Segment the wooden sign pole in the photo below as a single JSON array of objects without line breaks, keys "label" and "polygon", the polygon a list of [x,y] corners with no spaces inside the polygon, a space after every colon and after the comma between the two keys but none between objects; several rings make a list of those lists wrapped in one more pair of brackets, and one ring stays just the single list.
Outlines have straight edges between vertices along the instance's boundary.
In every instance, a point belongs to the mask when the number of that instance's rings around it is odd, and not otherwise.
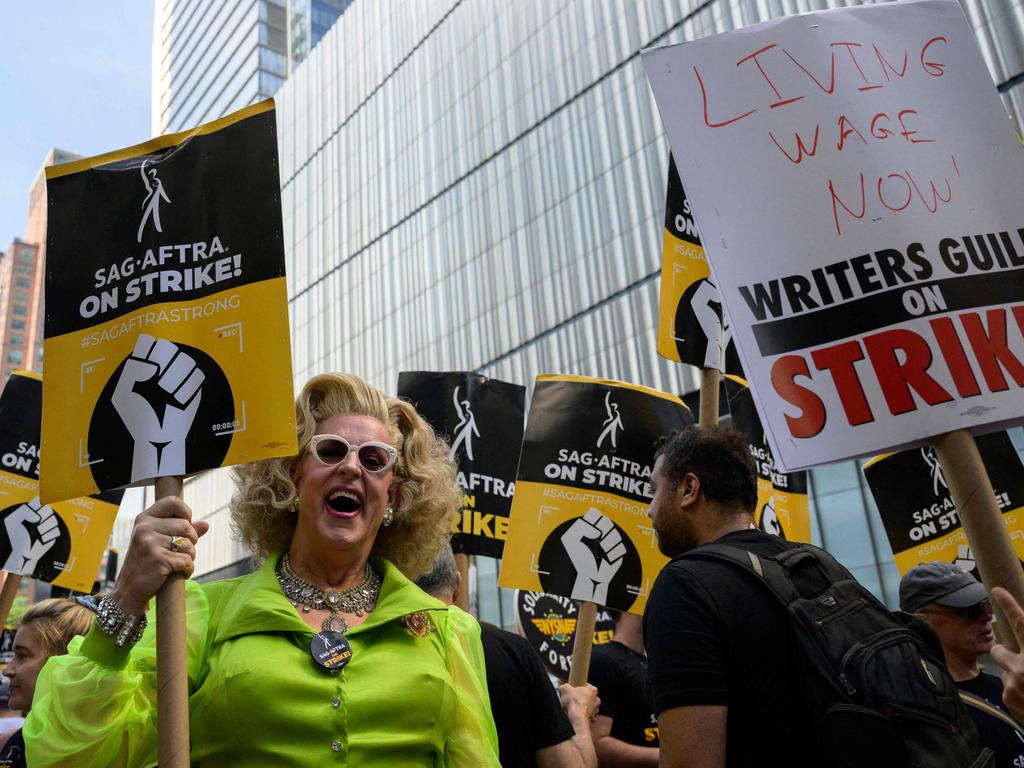
[{"label": "wooden sign pole", "polygon": [[[960,429],[934,437],[933,444],[983,582],[988,590],[998,586],[1004,588],[1019,602],[1024,603],[1024,571],[1014,550],[991,484],[973,436],[966,430]],[[1000,642],[1015,651],[1019,650],[1014,635],[997,606],[998,619],[996,627]]]},{"label": "wooden sign pole", "polygon": [[14,601],[18,592],[22,578],[21,574],[7,573],[0,594],[0,630],[5,625]]},{"label": "wooden sign pole", "polygon": [[596,620],[597,603],[581,600],[575,630],[574,643],[569,678],[569,683],[576,688],[587,684]]},{"label": "wooden sign pole", "polygon": [[719,409],[719,382],[720,374],[718,370],[713,368],[701,368],[701,375],[699,409],[699,418],[698,423],[702,426],[717,426]]},{"label": "wooden sign pole", "polygon": [[456,600],[456,606],[463,610],[468,610],[470,586],[469,583],[469,558],[467,554],[461,553],[454,554],[456,568],[460,576],[461,587]]},{"label": "wooden sign pole", "polygon": [[[157,607],[158,755],[160,768],[189,768],[190,756],[185,599],[185,576],[180,573],[172,573],[156,595]],[[162,477],[155,480],[155,496],[157,500],[173,496],[181,498],[183,494],[183,480],[179,477]]]}]

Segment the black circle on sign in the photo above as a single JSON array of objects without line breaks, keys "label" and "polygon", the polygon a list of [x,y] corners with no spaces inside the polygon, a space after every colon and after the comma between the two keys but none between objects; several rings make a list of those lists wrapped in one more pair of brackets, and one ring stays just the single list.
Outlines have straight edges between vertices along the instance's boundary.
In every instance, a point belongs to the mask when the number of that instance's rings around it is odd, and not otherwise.
[{"label": "black circle on sign", "polygon": [[[42,581],[51,582],[63,572],[63,568],[57,565],[66,566],[71,550],[71,536],[61,516],[54,511],[54,515],[57,519],[59,535],[49,550],[41,556],[38,563],[31,576]],[[4,526],[0,537],[0,565],[6,562],[12,551],[10,539]],[[0,525],[21,506],[25,502],[20,502],[0,510]],[[33,534],[35,529],[34,524],[30,529]],[[33,541],[38,537],[33,536]]]},{"label": "black circle on sign", "polygon": [[[200,401],[185,440],[185,475],[221,466],[231,444],[233,424],[235,418],[234,401],[229,381],[217,362],[203,350],[175,341],[180,352],[189,356],[205,377],[200,390]],[[100,489],[117,488],[131,483],[134,440],[112,401],[113,394],[129,356],[118,365],[106,383],[98,399],[90,421],[88,440],[88,458],[97,462],[90,465],[94,480]],[[158,376],[135,384],[133,391],[146,395],[147,399],[171,401],[169,397],[157,384]]]},{"label": "black circle on sign", "polygon": [[[674,321],[674,326],[677,334],[682,329],[682,334],[676,336],[675,341],[678,355],[682,361],[692,364],[702,364],[706,357],[709,340],[697,321],[692,304],[694,296],[703,283],[708,282],[708,278],[701,278],[686,288],[679,300]],[[718,313],[721,318],[721,310],[719,306]]]},{"label": "black circle on sign", "polygon": [[[538,559],[539,578],[543,592],[571,597],[578,573],[561,540],[562,535],[580,518],[572,518],[555,527],[548,536],[541,548]],[[627,612],[636,600],[636,593],[629,590],[629,585],[637,589],[642,588],[643,565],[638,551],[623,529],[612,521],[613,526],[620,536],[626,550],[620,566],[612,576],[603,605]],[[604,554],[597,540],[583,540],[598,560]]]}]

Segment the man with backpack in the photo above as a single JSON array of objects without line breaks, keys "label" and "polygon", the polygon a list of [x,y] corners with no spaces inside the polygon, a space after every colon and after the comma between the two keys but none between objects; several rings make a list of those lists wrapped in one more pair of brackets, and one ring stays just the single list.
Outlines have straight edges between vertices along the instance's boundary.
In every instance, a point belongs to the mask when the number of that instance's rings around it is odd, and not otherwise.
[{"label": "man with backpack", "polygon": [[673,559],[661,572],[648,598],[644,627],[654,708],[659,720],[662,766],[668,768],[991,768],[991,752],[980,750],[971,718],[957,696],[933,634],[917,619],[892,614],[827,553],[810,545],[791,543],[753,528],[753,514],[757,498],[756,481],[747,445],[739,433],[702,426],[674,432],[659,446],[651,479],[654,495],[649,512],[661,552]]},{"label": "man with backpack", "polygon": [[954,564],[943,562],[931,562],[918,565],[908,571],[900,580],[900,609],[921,616],[935,631],[942,645],[948,668],[976,724],[981,742],[996,752],[998,768],[1024,768],[1024,729],[1003,706],[1004,687],[1000,678],[982,671],[979,661],[980,657],[990,652],[995,644],[993,628],[993,610],[984,586],[969,573]]}]

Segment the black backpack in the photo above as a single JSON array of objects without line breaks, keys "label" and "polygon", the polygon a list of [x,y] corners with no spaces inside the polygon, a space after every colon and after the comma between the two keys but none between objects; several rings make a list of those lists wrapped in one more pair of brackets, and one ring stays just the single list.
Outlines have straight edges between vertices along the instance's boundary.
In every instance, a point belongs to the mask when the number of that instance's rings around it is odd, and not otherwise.
[{"label": "black backpack", "polygon": [[685,556],[728,562],[755,576],[783,605],[790,621],[798,652],[807,714],[826,757],[821,765],[836,768],[995,768],[994,752],[979,746],[976,728],[947,670],[942,649],[932,629],[914,615],[891,612],[827,552],[807,544],[799,544],[768,558],[736,547],[715,543],[692,550]]}]

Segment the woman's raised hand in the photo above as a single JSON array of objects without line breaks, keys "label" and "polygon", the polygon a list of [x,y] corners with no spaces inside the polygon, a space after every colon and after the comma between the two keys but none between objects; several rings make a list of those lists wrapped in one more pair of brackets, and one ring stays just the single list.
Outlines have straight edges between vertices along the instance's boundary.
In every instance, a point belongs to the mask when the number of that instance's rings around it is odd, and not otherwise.
[{"label": "woman's raised hand", "polygon": [[197,540],[209,530],[209,522],[202,520],[193,521],[191,508],[178,498],[168,497],[158,501],[137,516],[135,521],[130,545],[113,591],[114,600],[127,615],[140,616],[145,612],[146,604],[159,590],[172,573],[179,572],[188,577],[194,571]]}]

